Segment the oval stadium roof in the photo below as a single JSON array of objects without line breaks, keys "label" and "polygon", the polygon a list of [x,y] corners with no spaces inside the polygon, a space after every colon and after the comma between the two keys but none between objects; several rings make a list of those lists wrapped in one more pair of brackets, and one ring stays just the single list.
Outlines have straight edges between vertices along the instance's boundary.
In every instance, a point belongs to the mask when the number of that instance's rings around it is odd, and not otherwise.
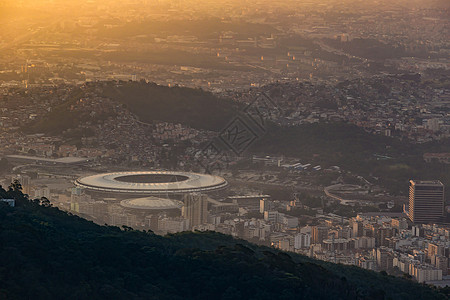
[{"label": "oval stadium roof", "polygon": [[91,191],[105,192],[127,194],[151,195],[158,194],[179,194],[195,192],[206,192],[221,189],[227,186],[227,181],[222,177],[211,175],[186,172],[160,171],[137,171],[135,172],[121,172],[98,174],[80,178],[75,181],[76,185]]}]

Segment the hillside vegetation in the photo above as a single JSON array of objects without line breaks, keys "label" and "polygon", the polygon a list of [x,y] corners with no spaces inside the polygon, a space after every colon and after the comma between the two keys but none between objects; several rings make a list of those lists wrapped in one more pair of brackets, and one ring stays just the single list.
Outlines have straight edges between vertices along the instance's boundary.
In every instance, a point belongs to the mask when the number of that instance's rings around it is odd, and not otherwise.
[{"label": "hillside vegetation", "polygon": [[79,89],[74,90],[67,101],[54,108],[45,116],[23,127],[26,132],[35,133],[59,134],[66,130],[75,128],[87,121],[95,124],[101,118],[114,117],[114,115],[106,116],[90,115],[91,111],[78,112],[71,109],[80,99],[92,94],[112,99],[120,103],[138,117],[140,121],[148,123],[157,122],[166,122],[179,123],[199,129],[214,130],[220,130],[234,116],[238,109],[238,105],[226,99],[220,99],[208,92],[198,89],[161,86],[153,83],[135,82],[122,82],[118,84],[113,82],[106,83],[94,83],[83,90]]},{"label": "hillside vegetation", "polygon": [[27,124],[22,127],[22,130],[27,133],[43,133],[53,135],[59,134],[68,129],[76,128],[85,121],[85,117],[80,117],[80,115],[70,109],[79,99],[83,97],[85,92],[81,89],[75,89],[71,94],[68,100],[52,108],[52,109],[48,114],[37,120]]},{"label": "hillside vegetation", "polygon": [[15,198],[17,202],[15,209],[0,202],[0,299],[235,299],[439,299],[446,299],[449,290],[437,290],[411,281],[357,268],[316,261],[299,255],[289,254],[255,245],[213,232],[182,233],[163,237],[151,233],[98,225],[49,206],[48,202],[30,201],[20,192],[20,185],[15,184],[7,191],[0,189],[0,198]]},{"label": "hillside vegetation", "polygon": [[137,115],[141,121],[145,122],[162,121],[185,124],[194,128],[211,130],[220,131],[238,111],[238,105],[228,100],[219,98],[210,93],[202,90],[182,87],[172,87],[162,86],[155,84],[147,84],[140,82],[129,82],[116,86],[111,84],[103,89],[103,95],[124,104],[132,113]]}]

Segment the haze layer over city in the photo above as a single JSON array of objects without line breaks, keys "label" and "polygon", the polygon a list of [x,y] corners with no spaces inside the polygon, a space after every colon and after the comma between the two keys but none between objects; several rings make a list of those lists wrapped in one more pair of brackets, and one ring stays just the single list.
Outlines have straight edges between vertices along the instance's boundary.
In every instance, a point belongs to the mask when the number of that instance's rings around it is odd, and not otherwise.
[{"label": "haze layer over city", "polygon": [[[0,299],[30,298],[123,299],[448,299],[450,286],[450,2],[444,0],[252,1],[156,0],[102,1],[38,0],[0,1],[0,235],[0,280]],[[29,278],[47,278],[43,284]]]}]

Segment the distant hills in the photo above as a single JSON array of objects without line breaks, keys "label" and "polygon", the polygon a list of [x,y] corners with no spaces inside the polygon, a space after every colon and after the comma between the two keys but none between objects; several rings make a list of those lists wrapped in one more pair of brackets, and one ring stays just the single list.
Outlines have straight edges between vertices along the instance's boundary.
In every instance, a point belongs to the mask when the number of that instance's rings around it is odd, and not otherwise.
[{"label": "distant hills", "polygon": [[100,226],[52,207],[29,201],[21,192],[17,185],[6,191],[0,188],[0,198],[15,198],[17,206],[13,208],[4,203],[0,203],[0,299],[7,299],[234,299],[406,299],[448,299],[448,289],[439,290],[404,279],[353,267],[322,262],[291,253],[285,253],[269,248],[261,247],[214,232],[188,232],[161,237],[149,232],[138,232],[126,227],[122,230],[116,227]]}]

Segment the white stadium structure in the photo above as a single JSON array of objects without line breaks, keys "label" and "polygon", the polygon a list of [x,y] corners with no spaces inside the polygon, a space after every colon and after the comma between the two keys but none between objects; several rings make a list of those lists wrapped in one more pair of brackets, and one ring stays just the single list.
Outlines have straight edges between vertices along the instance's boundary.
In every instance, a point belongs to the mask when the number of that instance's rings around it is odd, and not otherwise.
[{"label": "white stadium structure", "polygon": [[125,208],[151,211],[158,210],[162,210],[179,209],[183,206],[183,202],[171,199],[157,198],[158,197],[149,196],[149,197],[133,199],[122,200],[120,203],[121,206]]},{"label": "white stadium structure", "polygon": [[186,172],[158,171],[139,171],[135,172],[118,172],[93,175],[80,178],[75,181],[75,185],[88,191],[131,195],[177,195],[196,192],[202,192],[200,193],[215,191],[223,188],[228,185],[227,181],[222,177],[211,175]]}]

